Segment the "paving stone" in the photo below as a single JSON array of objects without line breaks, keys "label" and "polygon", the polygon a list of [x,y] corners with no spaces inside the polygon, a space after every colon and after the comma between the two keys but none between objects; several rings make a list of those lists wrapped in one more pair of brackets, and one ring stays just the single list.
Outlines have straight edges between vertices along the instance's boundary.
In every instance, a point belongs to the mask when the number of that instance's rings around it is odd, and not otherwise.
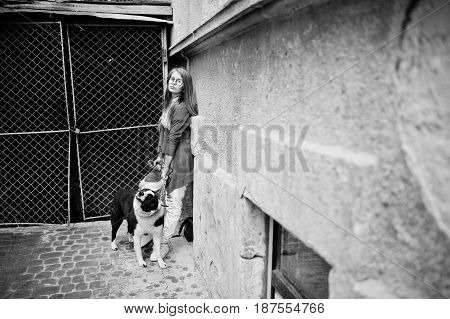
[{"label": "paving stone", "polygon": [[58,280],[58,285],[62,286],[63,285],[70,283],[72,281],[72,277],[63,277]]},{"label": "paving stone", "polygon": [[64,295],[62,294],[56,294],[52,295],[48,298],[51,299],[63,299],[64,297]]},{"label": "paving stone", "polygon": [[72,257],[63,257],[62,256],[61,261],[62,264],[72,262]]},{"label": "paving stone", "polygon": [[50,271],[52,272],[60,269],[61,268],[61,264],[53,264],[51,265],[47,265],[44,270],[45,271]]},{"label": "paving stone", "polygon": [[47,265],[60,263],[60,258],[51,258],[49,259],[45,259],[44,261],[44,265]]},{"label": "paving stone", "polygon": [[35,274],[40,272],[43,271],[44,267],[42,266],[33,266],[35,267],[30,267],[27,269],[27,273]]},{"label": "paving stone", "polygon": [[78,291],[83,291],[88,289],[89,285],[86,283],[78,283],[77,285],[76,283],[75,290]]},{"label": "paving stone", "polygon": [[75,263],[71,262],[67,263],[65,263],[62,265],[62,269],[66,270],[71,269],[74,267]]},{"label": "paving stone", "polygon": [[99,263],[98,260],[88,260],[90,261],[85,261],[77,262],[75,265],[76,268],[93,267],[98,266]]},{"label": "paving stone", "polygon": [[52,247],[59,247],[63,245],[63,242],[61,241],[53,241],[52,243]]},{"label": "paving stone", "polygon": [[93,290],[97,289],[106,288],[107,286],[106,282],[104,281],[94,281],[89,284],[89,289]]},{"label": "paving stone", "polygon": [[21,289],[34,289],[34,288],[39,286],[40,285],[40,281],[38,280],[32,280],[25,282],[21,284]]},{"label": "paving stone", "polygon": [[36,274],[35,279],[47,279],[52,277],[52,272],[43,272]]},{"label": "paving stone", "polygon": [[63,246],[55,247],[55,251],[58,252],[62,251],[64,252],[68,250],[69,248],[67,246],[61,245]]},{"label": "paving stone", "polygon": [[111,260],[108,258],[108,254],[106,258],[99,259],[99,265],[109,265],[111,264]]},{"label": "paving stone", "polygon": [[97,289],[93,291],[93,293],[92,297],[95,298],[105,298],[109,296],[109,290],[107,289]]},{"label": "paving stone", "polygon": [[98,268],[96,267],[87,267],[89,268],[85,268],[84,267],[83,272],[85,275],[97,273],[98,272]]},{"label": "paving stone", "polygon": [[26,274],[18,274],[15,276],[14,277],[14,281],[19,283],[23,283],[28,281],[34,279],[35,275],[35,274],[28,273]]},{"label": "paving stone", "polygon": [[101,267],[100,265],[100,270],[103,271],[109,271],[113,269],[115,267],[112,265],[102,265]]},{"label": "paving stone", "polygon": [[81,274],[83,270],[81,269],[76,268],[74,269],[69,270],[66,272],[67,276],[76,276]]},{"label": "paving stone", "polygon": [[74,283],[81,283],[85,282],[85,276],[83,275],[77,275],[79,276],[75,276],[73,277],[71,282]]},{"label": "paving stone", "polygon": [[43,260],[37,259],[33,260],[32,260],[28,262],[28,267],[41,266],[43,265]]},{"label": "paving stone", "polygon": [[9,298],[14,299],[27,299],[31,297],[33,293],[33,290],[31,289],[22,289],[20,290],[15,292],[9,296]]},{"label": "paving stone", "polygon": [[124,275],[124,271],[120,270],[116,271],[115,270],[112,274],[112,277],[120,277]]},{"label": "paving stone", "polygon": [[96,247],[98,248],[94,248],[90,250],[90,253],[93,254],[101,253],[102,252],[102,248],[100,247]]},{"label": "paving stone", "polygon": [[51,295],[56,293],[59,292],[59,286],[40,286],[42,287],[37,287],[33,292],[33,296],[38,296],[38,297]]},{"label": "paving stone", "polygon": [[56,278],[60,278],[65,276],[66,274],[66,270],[58,270],[54,272],[53,275]]},{"label": "paving stone", "polygon": [[73,292],[69,293],[64,296],[65,299],[87,299],[91,298],[92,294],[92,291],[80,291],[78,292]]},{"label": "paving stone", "polygon": [[99,280],[103,280],[105,281],[109,280],[109,275],[105,273],[93,273],[85,276],[85,280],[86,282],[90,282]]},{"label": "paving stone", "polygon": [[60,291],[62,293],[67,293],[72,292],[75,288],[75,284],[66,284],[61,286]]},{"label": "paving stone", "polygon": [[41,285],[56,286],[58,284],[58,280],[54,278],[47,278],[49,279],[45,279],[41,281]]},{"label": "paving stone", "polygon": [[95,238],[100,236],[96,233],[87,233],[89,234],[85,234],[84,233],[83,238],[91,238],[89,239]]},{"label": "paving stone", "polygon": [[84,234],[88,232],[88,229],[86,228],[82,228],[75,230],[74,233],[77,234]]},{"label": "paving stone", "polygon": [[77,255],[73,257],[73,261],[76,262],[77,262],[81,261],[85,259],[85,256]]},{"label": "paving stone", "polygon": [[[69,238],[71,240],[81,239],[82,237],[82,235],[78,234],[72,234],[74,235],[70,235]],[[67,242],[66,241],[65,245],[69,244]]]},{"label": "paving stone", "polygon": [[78,254],[78,251],[74,250],[68,250],[70,251],[66,251],[63,256],[66,257],[70,256],[74,256],[74,255]]},{"label": "paving stone", "polygon": [[103,259],[108,258],[108,254],[102,253],[99,253],[95,254],[91,254],[86,256],[86,260],[99,260],[103,258]]},{"label": "paving stone", "polygon": [[44,253],[39,256],[39,258],[43,260],[52,258],[56,257],[60,257],[64,254],[61,252],[55,252],[57,251],[54,252]]},{"label": "paving stone", "polygon": [[40,248],[36,248],[38,249],[34,250],[34,253],[39,254],[51,252],[53,251],[53,248],[49,247],[44,247]]}]

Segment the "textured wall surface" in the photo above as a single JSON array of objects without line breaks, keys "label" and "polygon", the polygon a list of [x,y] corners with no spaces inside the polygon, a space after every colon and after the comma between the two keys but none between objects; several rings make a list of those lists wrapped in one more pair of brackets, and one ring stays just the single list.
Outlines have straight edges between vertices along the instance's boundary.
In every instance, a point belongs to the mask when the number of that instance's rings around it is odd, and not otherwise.
[{"label": "textured wall surface", "polygon": [[182,39],[218,13],[231,0],[210,0],[206,1],[202,0],[191,0],[187,1],[181,0],[176,0],[172,2],[173,12],[173,18],[174,26],[172,34],[172,45]]},{"label": "textured wall surface", "polygon": [[[263,213],[271,216],[324,258],[332,267],[329,279],[330,298],[421,298],[450,296],[450,89],[450,7],[446,6],[427,18],[423,18],[446,1],[340,1],[336,0],[293,13],[287,13],[283,19],[273,20],[221,45],[190,58],[190,70],[194,78],[202,118],[196,157],[194,204],[196,262],[217,297],[259,297],[265,293],[266,229]],[[282,128],[285,137],[268,136],[267,131],[248,130],[246,125]],[[295,155],[302,129],[307,131],[302,147],[306,165]],[[209,124],[217,128],[217,135],[210,129],[203,128]],[[398,37],[402,30],[412,28]]]}]

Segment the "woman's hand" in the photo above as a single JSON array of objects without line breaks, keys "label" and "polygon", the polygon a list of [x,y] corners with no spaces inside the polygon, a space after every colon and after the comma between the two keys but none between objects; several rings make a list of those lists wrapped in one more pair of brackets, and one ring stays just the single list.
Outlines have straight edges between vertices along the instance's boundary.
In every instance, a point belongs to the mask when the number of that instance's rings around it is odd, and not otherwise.
[{"label": "woman's hand", "polygon": [[[159,170],[161,170],[161,162],[162,160],[160,156],[158,156],[153,162],[153,166],[155,167]],[[152,164],[150,163],[149,163],[150,165]]]}]

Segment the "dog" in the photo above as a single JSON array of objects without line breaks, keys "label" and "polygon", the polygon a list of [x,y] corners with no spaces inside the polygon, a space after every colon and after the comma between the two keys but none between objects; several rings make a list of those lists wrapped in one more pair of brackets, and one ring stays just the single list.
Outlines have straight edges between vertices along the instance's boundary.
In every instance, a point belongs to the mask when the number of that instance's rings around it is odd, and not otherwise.
[{"label": "dog", "polygon": [[111,206],[111,223],[112,227],[111,242],[111,247],[113,251],[117,251],[118,247],[116,243],[116,234],[124,219],[126,219],[128,224],[128,239],[134,243],[134,248],[139,266],[147,267],[147,263],[143,260],[141,246],[141,237],[144,235],[152,235],[153,239],[153,248],[159,267],[166,268],[167,266],[161,255],[161,236],[164,220],[164,209],[156,193],[158,186],[151,189],[143,188],[138,191],[125,189],[117,191]]}]

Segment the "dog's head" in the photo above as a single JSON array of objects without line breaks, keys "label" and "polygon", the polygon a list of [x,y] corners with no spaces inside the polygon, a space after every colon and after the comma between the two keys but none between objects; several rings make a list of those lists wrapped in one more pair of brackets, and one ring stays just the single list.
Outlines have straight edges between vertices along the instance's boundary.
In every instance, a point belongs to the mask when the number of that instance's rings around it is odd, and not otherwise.
[{"label": "dog's head", "polygon": [[136,195],[136,199],[140,202],[141,206],[141,210],[148,213],[152,211],[156,211],[158,209],[159,205],[159,200],[157,195],[152,190],[148,189],[141,189]]}]

